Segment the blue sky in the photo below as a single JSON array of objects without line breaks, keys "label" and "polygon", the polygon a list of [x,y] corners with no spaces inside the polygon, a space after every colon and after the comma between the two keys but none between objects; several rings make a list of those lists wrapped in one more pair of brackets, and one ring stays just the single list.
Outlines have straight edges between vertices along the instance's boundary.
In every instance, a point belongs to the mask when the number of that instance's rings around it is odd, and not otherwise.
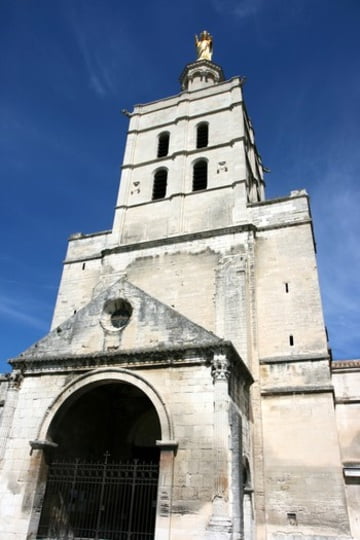
[{"label": "blue sky", "polygon": [[265,165],[272,170],[267,176],[267,198],[287,195],[293,189],[306,188],[311,197],[317,244],[319,268],[326,322],[335,359],[354,358],[360,354],[359,322],[360,274],[359,234],[360,230],[360,69],[360,2],[355,0],[184,0],[177,2],[161,0],[0,0],[0,171],[2,186],[0,205],[2,240],[0,275],[0,371],[7,371],[6,359],[15,356],[47,332],[50,323],[68,237],[73,232],[93,232],[111,227],[128,119],[119,111],[180,92],[178,78],[185,64],[195,59],[193,35],[207,28],[214,36],[214,61],[222,66],[228,78],[237,75],[246,75],[245,98],[256,132],[257,145]]}]

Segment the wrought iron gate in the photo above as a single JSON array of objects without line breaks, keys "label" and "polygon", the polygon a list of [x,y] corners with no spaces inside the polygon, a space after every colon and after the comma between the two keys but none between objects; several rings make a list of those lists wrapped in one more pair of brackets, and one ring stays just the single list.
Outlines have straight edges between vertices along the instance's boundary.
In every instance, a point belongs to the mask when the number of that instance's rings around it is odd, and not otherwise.
[{"label": "wrought iron gate", "polygon": [[109,462],[107,454],[104,461],[94,463],[77,461],[69,462],[53,462],[49,469],[47,484],[38,532],[37,539],[77,540],[152,540],[154,536],[158,474],[158,464],[142,462],[135,460],[127,462]]}]

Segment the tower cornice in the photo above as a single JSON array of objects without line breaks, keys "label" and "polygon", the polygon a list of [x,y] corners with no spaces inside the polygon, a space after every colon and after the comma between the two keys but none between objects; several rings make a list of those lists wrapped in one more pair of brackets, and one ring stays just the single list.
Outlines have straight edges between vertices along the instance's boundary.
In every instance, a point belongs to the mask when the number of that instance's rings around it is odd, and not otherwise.
[{"label": "tower cornice", "polygon": [[225,79],[224,73],[221,67],[209,60],[201,59],[186,65],[179,78],[182,90],[193,90],[219,83],[224,81]]}]

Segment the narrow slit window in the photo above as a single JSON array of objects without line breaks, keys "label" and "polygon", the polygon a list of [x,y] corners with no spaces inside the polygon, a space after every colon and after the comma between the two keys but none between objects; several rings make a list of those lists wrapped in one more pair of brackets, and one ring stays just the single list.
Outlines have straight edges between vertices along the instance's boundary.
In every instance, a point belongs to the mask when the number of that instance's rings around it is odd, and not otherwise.
[{"label": "narrow slit window", "polygon": [[82,270],[85,270],[86,264],[87,263],[83,263],[82,266]]},{"label": "narrow slit window", "polygon": [[202,160],[195,163],[193,169],[193,191],[197,191],[206,189],[207,187],[207,161],[203,160]]},{"label": "narrow slit window", "polygon": [[167,170],[165,169],[160,169],[155,173],[154,178],[152,197],[152,200],[156,200],[164,198],[166,196],[167,184]]},{"label": "narrow slit window", "polygon": [[197,126],[197,132],[196,147],[199,148],[203,148],[208,146],[208,123],[202,123]]},{"label": "narrow slit window", "polygon": [[158,144],[157,157],[164,157],[168,155],[169,147],[169,132],[165,132],[160,134],[158,140]]},{"label": "narrow slit window", "polygon": [[290,346],[293,346],[294,344],[294,340],[293,335],[290,335],[289,338],[289,342]]},{"label": "narrow slit window", "polygon": [[288,293],[289,291],[289,285],[286,281],[285,286],[285,292]]}]

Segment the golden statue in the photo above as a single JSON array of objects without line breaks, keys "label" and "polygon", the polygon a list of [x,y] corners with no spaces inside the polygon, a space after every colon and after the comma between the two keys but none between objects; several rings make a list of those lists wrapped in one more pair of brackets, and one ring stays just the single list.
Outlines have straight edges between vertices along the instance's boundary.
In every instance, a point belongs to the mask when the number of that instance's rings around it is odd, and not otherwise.
[{"label": "golden statue", "polygon": [[207,60],[212,61],[213,42],[212,37],[205,29],[200,35],[200,39],[196,34],[195,37],[195,44],[197,52],[197,60]]}]

